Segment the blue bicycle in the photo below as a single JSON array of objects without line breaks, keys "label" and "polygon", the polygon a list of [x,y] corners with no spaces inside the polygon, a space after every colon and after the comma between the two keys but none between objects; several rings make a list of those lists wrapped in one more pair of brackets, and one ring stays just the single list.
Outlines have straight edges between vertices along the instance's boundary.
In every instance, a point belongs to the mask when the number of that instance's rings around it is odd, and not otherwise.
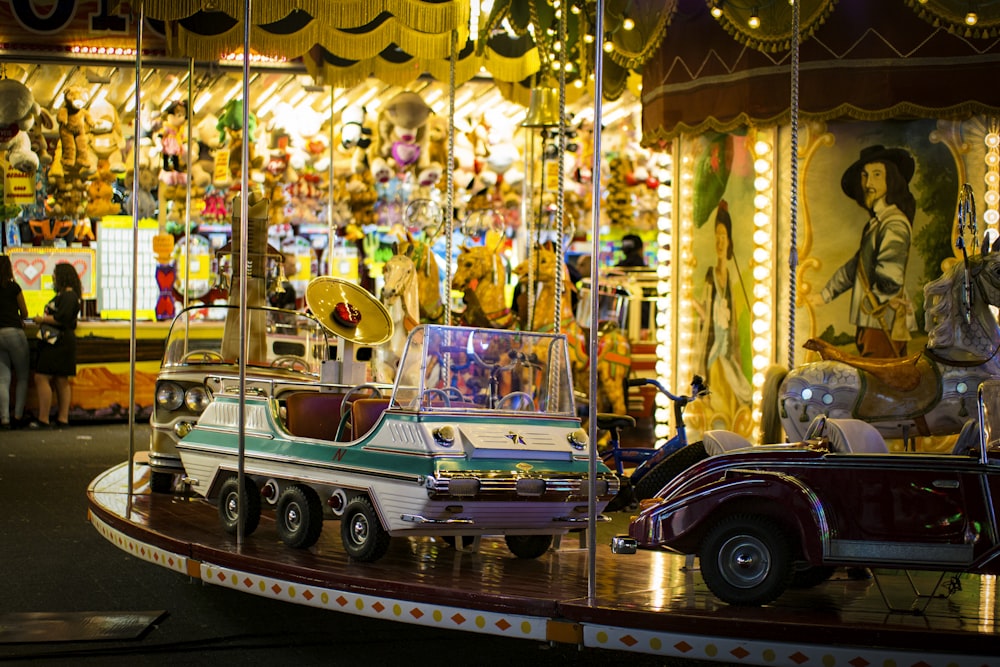
[{"label": "blue bicycle", "polygon": [[[622,481],[621,490],[607,508],[612,511],[630,506],[641,500],[654,496],[676,473],[676,467],[689,458],[692,464],[705,457],[703,444],[695,442],[696,447],[689,447],[683,414],[687,405],[710,392],[702,376],[695,375],[691,381],[691,395],[675,395],[654,379],[636,378],[628,380],[628,387],[653,386],[673,402],[674,418],[676,434],[659,448],[639,447],[622,447],[620,443],[621,428],[635,427],[635,420],[631,416],[602,413],[597,414],[597,427],[610,432],[609,446],[601,454],[602,460],[619,475]],[[635,464],[633,471],[626,476],[624,470],[625,464]],[[663,466],[670,459],[671,465]]]}]

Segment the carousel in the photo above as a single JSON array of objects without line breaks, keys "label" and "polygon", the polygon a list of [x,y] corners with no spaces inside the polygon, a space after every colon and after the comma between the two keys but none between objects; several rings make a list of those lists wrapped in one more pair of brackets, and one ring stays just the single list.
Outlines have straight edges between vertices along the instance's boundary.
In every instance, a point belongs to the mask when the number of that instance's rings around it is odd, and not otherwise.
[{"label": "carousel", "polygon": [[[732,84],[728,75],[668,64],[705,54],[688,42],[697,34],[729,39],[719,58],[751,80],[771,77],[789,55],[793,92],[801,72],[823,67],[822,53],[855,17],[825,1],[753,3],[710,1],[570,3],[570,12],[546,2],[495,2],[470,32],[468,3],[410,3],[426,12],[341,13],[300,1],[293,9],[338,20],[338,35],[303,36],[316,80],[330,86],[354,74],[400,76],[400,58],[383,49],[365,59],[358,35],[395,30],[397,50],[450,86],[441,197],[412,197],[400,210],[398,243],[379,269],[378,289],[331,275],[313,276],[304,289],[305,312],[266,304],[267,285],[285,256],[268,242],[272,200],[254,187],[250,141],[237,145],[240,198],[232,201],[227,302],[181,309],[170,329],[156,383],[152,439],[88,487],[89,519],[101,536],[135,557],[210,584],[319,609],[426,626],[680,658],[748,665],[989,665],[1000,651],[996,595],[998,460],[991,428],[998,329],[989,309],[999,302],[996,100],[971,100],[956,120],[898,126],[893,115],[946,116],[924,98],[878,117],[890,129],[839,127],[833,119],[867,117],[859,98],[847,110],[815,109],[807,92],[759,116],[724,106],[704,111],[674,100],[679,90],[708,105],[705,86]],[[854,358],[853,321],[823,309],[836,297],[823,286],[844,243],[831,241],[829,258],[819,252],[823,207],[835,206],[815,183],[834,172],[849,197],[865,164],[856,147],[916,135],[905,181],[927,184],[940,149],[952,159],[939,192],[928,187],[907,227],[921,240],[944,226],[947,250],[925,240],[895,289],[912,292],[927,329],[905,331],[915,357]],[[534,90],[513,82],[508,93],[529,102],[520,128],[525,139],[518,262],[510,263],[508,211],[455,200],[455,99],[470,65],[508,54],[507,69],[535,64]],[[653,268],[600,264],[601,223],[635,212],[616,201],[599,176],[609,157],[594,121],[588,163],[566,164],[575,134],[566,110],[576,79],[593,95],[592,118],[600,120],[607,90],[618,95],[642,68],[646,165],[613,166],[656,198],[648,241]],[[176,27],[174,47],[197,59],[228,49],[244,61],[243,99],[250,99],[250,52],[277,48],[282,2],[251,19],[249,3],[218,2],[229,29],[194,31],[202,3],[145,2],[136,9]],[[968,30],[942,28],[964,2],[899,3],[865,13],[871,32],[892,44],[894,18],[931,32],[936,58],[961,57],[996,35],[985,2]],[[683,439],[683,446],[655,464],[660,488],[637,496],[622,465],[619,437],[634,431],[637,419],[647,421],[646,450]],[[569,173],[590,170],[589,277],[574,284],[566,258],[571,249]],[[970,189],[942,220],[932,215],[948,184],[968,181],[974,171],[986,183],[981,224]],[[384,167],[398,174],[417,153],[405,128],[397,127],[382,162],[371,160],[372,178]],[[888,468],[899,486],[859,489],[849,511],[824,496]],[[863,48],[835,58],[837,73],[885,58]],[[983,135],[982,164],[958,150],[960,130]],[[677,388],[694,376],[691,397],[659,392],[636,376]],[[839,138],[847,166],[815,167]],[[788,370],[776,369],[778,333],[789,334]],[[232,111],[240,127],[250,127],[250,104]],[[421,106],[403,94],[391,100],[399,111]],[[586,51],[587,36],[605,35],[604,48]],[[771,260],[781,253],[793,258],[785,274]],[[803,353],[796,333],[817,340]],[[797,524],[775,509],[783,501]],[[729,48],[754,50],[744,61]],[[833,482],[815,481],[829,468]]]}]

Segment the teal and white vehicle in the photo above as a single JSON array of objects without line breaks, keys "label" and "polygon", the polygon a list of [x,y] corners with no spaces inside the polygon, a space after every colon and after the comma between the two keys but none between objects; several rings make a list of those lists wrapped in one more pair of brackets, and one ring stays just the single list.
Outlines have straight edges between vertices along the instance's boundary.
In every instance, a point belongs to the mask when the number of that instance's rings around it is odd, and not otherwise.
[{"label": "teal and white vehicle", "polygon": [[[390,395],[384,396],[376,385],[360,384],[344,392],[322,390],[285,393],[246,391],[243,397],[244,491],[241,495],[238,478],[241,400],[237,387],[221,386],[191,432],[177,444],[191,490],[217,503],[224,529],[249,535],[257,527],[262,506],[274,506],[278,536],[291,547],[310,547],[319,538],[324,518],[339,518],[343,547],[355,560],[375,561],[386,553],[391,536],[439,535],[465,541],[487,535],[503,535],[510,550],[518,557],[535,558],[546,552],[554,537],[585,526],[589,510],[589,440],[576,414],[566,338],[561,335],[421,324],[410,332]],[[618,478],[599,462],[594,484],[598,513],[618,491]]]}]

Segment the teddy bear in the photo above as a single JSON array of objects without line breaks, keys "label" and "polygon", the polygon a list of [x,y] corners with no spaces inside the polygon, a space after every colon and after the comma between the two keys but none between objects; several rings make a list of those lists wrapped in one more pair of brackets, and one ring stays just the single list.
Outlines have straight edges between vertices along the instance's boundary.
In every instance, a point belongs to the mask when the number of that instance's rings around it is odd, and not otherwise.
[{"label": "teddy bear", "polygon": [[91,218],[99,218],[109,215],[121,213],[121,206],[113,201],[114,193],[112,185],[116,178],[110,167],[109,163],[105,163],[99,171],[96,178],[92,179],[87,188],[87,194],[86,215]]},{"label": "teddy bear", "polygon": [[13,79],[0,79],[0,148],[6,159],[16,170],[33,175],[39,166],[39,156],[31,149],[31,140],[28,133],[35,124],[35,119],[39,112],[39,107],[35,101],[31,92],[25,85]]},{"label": "teddy bear", "polygon": [[378,153],[381,158],[394,160],[397,172],[409,171],[417,166],[423,156],[426,160],[426,125],[432,110],[417,93],[406,91],[391,98],[380,115],[378,125],[380,142]]},{"label": "teddy bear", "polygon": [[[157,181],[157,176],[153,169],[147,166],[140,166],[138,178],[138,187],[135,198],[138,208],[138,215],[139,219],[148,218],[155,218],[157,209],[157,201],[151,192]],[[129,213],[133,211],[132,192],[127,191],[123,203],[124,210]],[[133,180],[131,171],[126,174],[125,181],[126,185],[131,188]]]},{"label": "teddy bear", "polygon": [[88,178],[97,173],[96,156],[90,149],[90,136],[93,126],[93,121],[89,112],[86,108],[86,92],[82,87],[72,86],[67,88],[64,94],[64,103],[57,113],[57,119],[60,130],[60,144],[62,152],[62,166],[67,172],[77,171],[81,177]]},{"label": "teddy bear", "polygon": [[104,161],[108,163],[111,173],[118,175],[124,174],[126,169],[123,157],[123,151],[126,145],[122,131],[118,114],[114,106],[102,97],[92,103],[89,110],[93,125],[91,136],[91,146],[98,159],[98,170],[102,169],[99,162]]}]

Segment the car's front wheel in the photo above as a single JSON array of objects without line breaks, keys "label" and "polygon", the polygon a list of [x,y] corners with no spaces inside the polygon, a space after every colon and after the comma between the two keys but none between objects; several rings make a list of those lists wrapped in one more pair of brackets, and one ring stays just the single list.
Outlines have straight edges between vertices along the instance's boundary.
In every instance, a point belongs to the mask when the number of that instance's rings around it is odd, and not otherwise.
[{"label": "car's front wheel", "polygon": [[699,553],[701,570],[704,581],[716,597],[729,604],[752,606],[768,604],[778,598],[789,585],[793,572],[789,543],[784,531],[776,522],[765,517],[741,515],[724,518],[713,526],[704,539]]},{"label": "car's front wheel", "polygon": [[373,562],[381,558],[388,551],[390,536],[381,525],[376,512],[370,500],[364,496],[358,496],[351,500],[348,504],[341,519],[341,538],[346,552],[353,559],[364,562]]},{"label": "car's front wheel", "polygon": [[223,528],[227,533],[235,535],[238,531],[239,523],[243,522],[243,536],[249,536],[257,529],[261,514],[261,504],[260,493],[255,483],[250,477],[244,476],[244,491],[241,498],[237,475],[231,475],[222,484],[219,497],[218,512]]}]

